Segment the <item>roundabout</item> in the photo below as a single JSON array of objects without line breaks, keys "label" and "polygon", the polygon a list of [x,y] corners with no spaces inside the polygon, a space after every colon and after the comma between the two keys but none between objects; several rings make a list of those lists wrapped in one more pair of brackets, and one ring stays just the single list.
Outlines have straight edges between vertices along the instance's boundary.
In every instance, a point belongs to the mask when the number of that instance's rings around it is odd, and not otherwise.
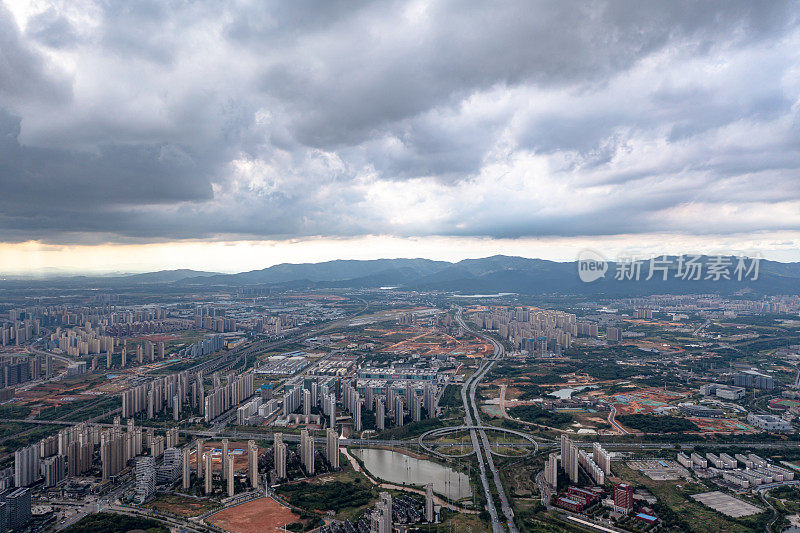
[{"label": "roundabout", "polygon": [[[438,457],[448,459],[453,459],[467,457],[475,453],[474,448],[466,453],[443,453],[436,448],[449,447],[463,447],[463,444],[451,443],[433,443],[430,439],[435,439],[456,433],[467,432],[472,430],[511,435],[527,441],[524,445],[526,449],[532,446],[532,450],[528,449],[525,454],[506,454],[498,452],[494,448],[497,446],[508,447],[514,447],[514,444],[500,444],[491,446],[491,453],[501,457],[519,458],[528,456],[538,452],[538,443],[529,435],[525,433],[500,427],[483,425],[479,426],[473,425],[461,425],[434,429],[421,434],[418,438],[418,443],[421,448],[430,453]],[[472,448],[471,442],[468,446]]]}]

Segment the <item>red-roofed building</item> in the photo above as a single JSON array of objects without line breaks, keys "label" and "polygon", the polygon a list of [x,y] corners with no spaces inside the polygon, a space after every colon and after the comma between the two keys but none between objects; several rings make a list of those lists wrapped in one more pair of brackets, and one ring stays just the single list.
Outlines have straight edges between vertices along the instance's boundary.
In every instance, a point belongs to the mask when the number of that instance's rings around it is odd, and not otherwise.
[{"label": "red-roofed building", "polygon": [[585,506],[581,499],[575,499],[565,496],[561,496],[556,499],[555,504],[560,507],[574,512],[578,512],[582,511]]},{"label": "red-roofed building", "polygon": [[624,483],[620,483],[615,487],[614,496],[614,505],[616,510],[620,512],[627,513],[633,509],[634,503],[634,489],[631,485]]}]

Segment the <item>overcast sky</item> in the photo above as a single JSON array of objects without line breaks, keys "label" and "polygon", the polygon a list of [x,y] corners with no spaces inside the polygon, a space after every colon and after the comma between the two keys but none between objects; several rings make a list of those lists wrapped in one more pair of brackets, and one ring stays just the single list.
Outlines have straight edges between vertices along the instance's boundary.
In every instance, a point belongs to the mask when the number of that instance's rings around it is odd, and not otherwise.
[{"label": "overcast sky", "polygon": [[[0,1],[0,272],[33,268],[144,269],[181,266],[234,271],[287,260],[390,256],[468,257],[502,252],[570,260],[585,245],[652,249],[669,243],[669,252],[756,249],[776,258],[800,260],[800,6],[795,2],[709,1],[519,2],[181,1]],[[86,253],[96,258],[90,266],[79,264]],[[164,249],[183,251],[165,258]]]}]

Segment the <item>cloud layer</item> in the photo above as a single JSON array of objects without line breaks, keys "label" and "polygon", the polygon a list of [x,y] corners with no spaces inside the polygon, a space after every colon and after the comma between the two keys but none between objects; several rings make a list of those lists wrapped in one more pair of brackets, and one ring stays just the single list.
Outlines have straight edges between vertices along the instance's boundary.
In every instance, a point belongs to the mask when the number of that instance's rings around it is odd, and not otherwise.
[{"label": "cloud layer", "polygon": [[641,233],[729,234],[800,229],[800,10],[795,3],[734,1],[680,2],[289,2],[106,2],[53,0],[18,4],[0,2],[0,242],[35,240],[58,243],[151,242],[181,239],[289,239],[302,237],[363,235],[496,237],[581,236]]}]

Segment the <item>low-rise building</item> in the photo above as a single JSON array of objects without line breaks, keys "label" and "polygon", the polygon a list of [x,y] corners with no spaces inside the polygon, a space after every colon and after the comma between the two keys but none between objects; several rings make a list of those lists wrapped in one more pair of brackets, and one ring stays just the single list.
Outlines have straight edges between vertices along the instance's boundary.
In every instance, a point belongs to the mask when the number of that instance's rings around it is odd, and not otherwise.
[{"label": "low-rise building", "polygon": [[747,417],[747,422],[754,426],[766,431],[783,432],[791,432],[793,429],[790,423],[780,417],[766,414],[758,414],[750,413]]}]

